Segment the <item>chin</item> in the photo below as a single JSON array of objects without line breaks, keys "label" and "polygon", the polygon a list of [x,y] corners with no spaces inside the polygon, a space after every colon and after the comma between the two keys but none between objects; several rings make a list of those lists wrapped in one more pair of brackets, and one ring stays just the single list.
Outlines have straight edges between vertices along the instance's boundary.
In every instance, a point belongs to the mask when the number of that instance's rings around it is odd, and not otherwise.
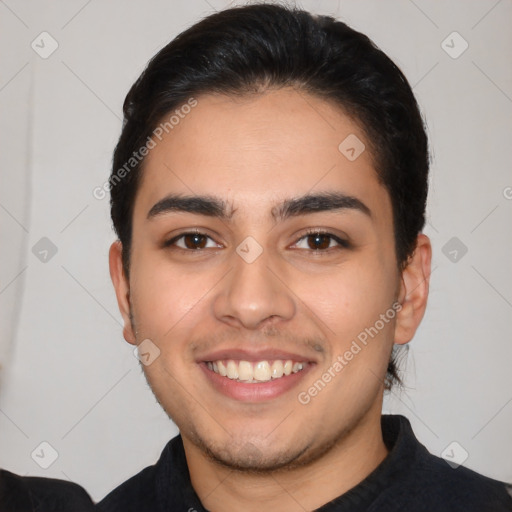
[{"label": "chin", "polygon": [[287,471],[309,465],[322,457],[336,444],[340,437],[340,432],[333,433],[331,437],[324,437],[320,443],[314,441],[315,437],[310,440],[304,434],[283,436],[277,439],[273,436],[262,436],[260,431],[259,435],[252,436],[246,431],[236,439],[225,432],[221,440],[212,439],[211,432],[202,434],[194,430],[187,433],[189,439],[208,459],[221,466],[231,470],[260,474],[276,472],[282,470]]},{"label": "chin", "polygon": [[250,473],[266,473],[279,471],[283,468],[289,469],[293,467],[302,465],[301,460],[304,453],[308,451],[308,447],[291,449],[283,448],[277,453],[274,446],[261,449],[254,444],[248,442],[239,446],[210,447],[206,445],[200,447],[208,458],[214,462],[231,470],[240,471]]}]

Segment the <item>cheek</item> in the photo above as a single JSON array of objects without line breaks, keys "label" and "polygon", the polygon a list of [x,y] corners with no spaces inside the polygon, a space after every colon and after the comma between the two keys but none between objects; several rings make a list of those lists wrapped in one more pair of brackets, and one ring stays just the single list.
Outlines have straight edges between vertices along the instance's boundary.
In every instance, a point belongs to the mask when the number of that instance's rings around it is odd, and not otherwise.
[{"label": "cheek", "polygon": [[[158,260],[148,254],[144,258],[144,265],[134,266],[133,274],[134,278],[131,288],[133,311],[137,329],[137,342],[149,338],[158,348],[159,354],[152,363],[142,368],[153,391],[167,411],[184,410],[191,407],[184,398],[194,395],[193,384],[197,377],[193,373],[196,369],[190,365],[192,356],[189,344],[190,334],[206,315],[207,293],[212,286],[209,279],[205,274],[179,272],[167,262]],[[189,393],[181,393],[185,382]]]},{"label": "cheek", "polygon": [[348,341],[355,337],[366,328],[372,326],[393,304],[395,283],[381,267],[374,262],[373,265],[363,263],[340,269],[323,277],[315,276],[314,281],[304,277],[303,283],[298,290],[298,294],[304,302],[322,321],[326,328],[327,336],[331,338]]},{"label": "cheek", "polygon": [[176,339],[175,334],[176,330],[186,324],[201,308],[203,298],[211,286],[204,273],[201,277],[196,273],[178,272],[168,263],[147,255],[144,259],[144,265],[138,265],[134,262],[132,275],[134,276],[130,289],[131,301],[137,329],[139,341],[146,338],[150,338],[161,347],[161,351],[169,349],[169,344],[165,341],[170,337]]},{"label": "cheek", "polygon": [[[354,265],[320,280],[315,278],[315,288],[304,286],[299,293],[304,302],[321,321],[316,324],[323,328],[328,344],[328,353],[325,363],[311,379],[303,391],[315,393],[311,406],[326,411],[322,416],[325,428],[335,427],[341,416],[351,414],[371,404],[380,390],[385,374],[393,341],[395,311],[392,307],[394,299],[394,279],[392,273],[387,274],[374,260],[373,267],[368,264]],[[328,382],[323,392],[317,392],[316,388],[319,378],[323,383]],[[387,313],[385,321],[380,318]]]}]

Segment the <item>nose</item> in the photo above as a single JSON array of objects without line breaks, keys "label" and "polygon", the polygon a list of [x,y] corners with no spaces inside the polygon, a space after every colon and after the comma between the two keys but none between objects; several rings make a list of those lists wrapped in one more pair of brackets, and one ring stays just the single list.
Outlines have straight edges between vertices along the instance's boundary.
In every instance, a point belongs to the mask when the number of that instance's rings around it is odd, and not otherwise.
[{"label": "nose", "polygon": [[261,255],[255,260],[245,259],[237,253],[233,252],[231,272],[221,281],[222,285],[218,290],[213,302],[213,308],[216,318],[235,327],[243,327],[247,329],[258,329],[267,325],[289,320],[294,316],[296,309],[296,303],[292,292],[286,282],[286,276],[276,265],[272,265],[267,252],[263,251]]}]

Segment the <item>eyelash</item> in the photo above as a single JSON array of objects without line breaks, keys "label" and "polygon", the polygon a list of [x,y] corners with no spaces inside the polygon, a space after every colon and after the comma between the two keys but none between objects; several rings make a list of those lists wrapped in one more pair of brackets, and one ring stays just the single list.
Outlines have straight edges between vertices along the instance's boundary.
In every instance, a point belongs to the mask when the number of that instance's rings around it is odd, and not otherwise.
[{"label": "eyelash", "polygon": [[[308,229],[305,234],[300,237],[295,243],[294,245],[298,244],[301,241],[315,235],[320,236],[326,236],[335,241],[339,245],[336,247],[329,247],[326,249],[309,249],[310,252],[319,255],[323,255],[337,249],[348,249],[352,246],[349,241],[341,238],[327,231],[319,229]],[[177,241],[187,236],[194,236],[194,235],[208,238],[213,241],[211,237],[205,233],[197,231],[191,231],[182,233],[163,243],[163,248],[172,248],[189,253],[199,251],[202,249],[185,249],[175,245]],[[299,249],[302,250],[309,250],[307,249]]]},{"label": "eyelash", "polygon": [[329,237],[330,239],[335,241],[339,245],[336,247],[330,247],[324,250],[314,249],[309,249],[316,254],[324,254],[332,250],[337,249],[348,249],[352,246],[348,240],[339,237],[325,230],[319,229],[311,229],[311,228],[306,231],[306,233],[298,239],[295,243],[295,245],[302,240],[306,239],[310,236],[314,236],[316,235]]}]

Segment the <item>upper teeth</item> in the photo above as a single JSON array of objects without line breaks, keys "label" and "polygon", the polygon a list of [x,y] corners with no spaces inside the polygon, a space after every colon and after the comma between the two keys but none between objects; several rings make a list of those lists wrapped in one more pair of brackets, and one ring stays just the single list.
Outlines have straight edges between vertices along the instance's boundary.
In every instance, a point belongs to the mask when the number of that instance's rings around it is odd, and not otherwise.
[{"label": "upper teeth", "polygon": [[212,362],[207,362],[207,367],[216,373],[233,380],[237,380],[243,382],[263,382],[289,375],[301,371],[304,367],[306,363],[298,362],[294,362],[291,360],[275,360],[271,362],[264,360],[256,362],[228,360],[220,360]]}]

